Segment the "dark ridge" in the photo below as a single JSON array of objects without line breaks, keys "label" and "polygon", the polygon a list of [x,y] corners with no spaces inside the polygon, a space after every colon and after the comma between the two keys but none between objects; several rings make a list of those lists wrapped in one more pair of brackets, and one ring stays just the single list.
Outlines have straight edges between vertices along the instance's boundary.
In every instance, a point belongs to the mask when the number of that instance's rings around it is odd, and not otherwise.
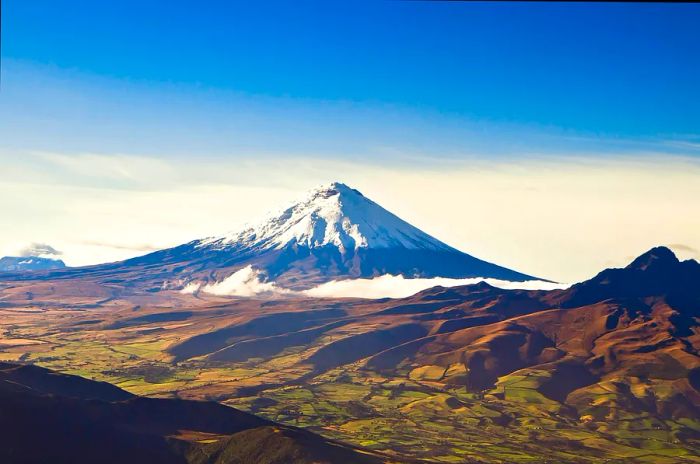
[{"label": "dark ridge", "polygon": [[[115,395],[116,387],[112,387],[112,395],[104,395],[104,385],[74,376],[61,375],[37,367],[0,363],[0,410],[6,420],[0,421],[0,462],[11,464],[36,464],[40,463],[63,464],[242,464],[246,463],[287,464],[331,464],[341,462],[364,464],[378,464],[385,460],[370,452],[359,453],[356,449],[300,429],[280,425],[217,403],[174,399],[157,399],[136,397],[125,392]],[[216,437],[217,442],[209,445],[172,438],[182,431]]]},{"label": "dark ridge", "polygon": [[498,291],[500,290],[483,281],[482,281],[475,284],[452,287],[447,287],[437,286],[429,288],[417,293],[414,297],[419,297],[424,300],[447,300],[462,299],[460,300],[491,291]]},{"label": "dark ridge", "polygon": [[688,306],[693,306],[700,298],[700,264],[695,260],[679,261],[670,249],[657,246],[634,260],[631,264],[624,268],[606,269],[591,279],[575,285],[559,294],[555,299],[557,304],[564,308],[569,308],[588,305],[612,299],[627,299],[651,297],[666,297],[682,304],[686,302]]},{"label": "dark ridge", "polygon": [[652,248],[652,249],[638,257],[629,264],[625,269],[647,270],[656,266],[664,266],[662,267],[674,266],[679,263],[679,261],[673,252],[669,248],[662,246]]},{"label": "dark ridge", "polygon": [[245,340],[232,345],[216,352],[208,356],[208,360],[223,362],[238,362],[245,361],[251,358],[267,358],[275,355],[290,347],[304,345],[311,343],[326,332],[353,321],[351,320],[344,320],[335,322],[318,327],[280,335],[249,340]]},{"label": "dark ridge", "polygon": [[324,371],[338,366],[356,361],[412,340],[424,337],[428,333],[427,329],[418,324],[404,324],[392,328],[376,330],[355,335],[330,343],[320,349],[306,361],[313,364],[317,371]]},{"label": "dark ridge", "polygon": [[700,392],[700,368],[695,368],[688,372],[688,380],[692,388],[696,390],[699,394]]},{"label": "dark ridge", "polygon": [[374,456],[362,456],[353,449],[339,443],[322,440],[316,435],[303,430],[269,426],[257,428],[239,433],[215,443],[197,449],[189,454],[191,464],[227,464],[231,463],[284,464],[313,463],[349,463],[358,464],[379,463]]},{"label": "dark ridge", "polygon": [[436,333],[441,334],[478,326],[485,325],[497,322],[500,318],[496,315],[488,315],[486,316],[477,316],[448,320],[442,323]]},{"label": "dark ridge", "polygon": [[99,399],[105,401],[114,401],[131,399],[134,395],[108,383],[85,379],[81,377],[57,373],[41,367],[27,364],[20,364],[0,362],[0,380],[6,383],[10,382],[15,385],[20,385],[36,394],[46,394],[77,398],[85,400]]},{"label": "dark ridge", "polygon": [[169,349],[169,353],[175,356],[175,361],[186,359],[215,352],[244,339],[273,336],[301,330],[315,326],[325,319],[344,317],[347,312],[338,308],[268,314],[241,324],[237,324],[210,332],[195,336]]},{"label": "dark ridge", "polygon": [[103,320],[99,319],[94,319],[92,320],[85,320],[74,323],[73,326],[91,325],[96,324],[103,322]]},{"label": "dark ridge", "polygon": [[123,319],[116,321],[116,322],[105,327],[106,330],[111,330],[151,323],[172,322],[188,320],[194,314],[190,311],[175,311],[173,312],[156,313],[127,319]]},{"label": "dark ridge", "polygon": [[403,361],[415,355],[421,347],[433,341],[436,336],[430,336],[413,340],[383,351],[371,357],[367,362],[365,366],[367,369],[381,371],[393,371]]},{"label": "dark ridge", "polygon": [[391,307],[373,314],[375,315],[395,315],[418,314],[429,313],[458,303],[458,301],[446,301],[444,302],[422,303],[405,304]]},{"label": "dark ridge", "polygon": [[572,392],[576,390],[598,382],[600,378],[589,371],[587,367],[581,364],[568,362],[558,364],[553,372],[549,380],[541,385],[537,390],[548,398],[561,403],[565,402],[568,395]]}]

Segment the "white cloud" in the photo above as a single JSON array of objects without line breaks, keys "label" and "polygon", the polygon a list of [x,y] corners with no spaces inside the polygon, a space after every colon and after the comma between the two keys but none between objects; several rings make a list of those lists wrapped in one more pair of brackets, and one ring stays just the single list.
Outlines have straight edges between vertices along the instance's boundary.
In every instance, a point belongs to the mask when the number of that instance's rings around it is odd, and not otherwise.
[{"label": "white cloud", "polygon": [[32,243],[20,250],[18,255],[22,257],[52,257],[62,255],[62,252],[57,250],[50,245],[43,243]]},{"label": "white cloud", "polygon": [[[46,161],[55,168],[64,170],[68,173],[85,178],[121,180],[136,182],[146,182],[171,177],[174,173],[171,165],[167,161],[149,157],[126,155],[110,155],[87,153],[72,155],[44,152],[39,152],[34,155]],[[158,178],[152,175],[156,173],[160,174]]]},{"label": "white cloud", "polygon": [[[200,289],[204,292],[215,295],[241,296],[246,297],[262,295],[285,294],[293,293],[289,290],[278,287],[274,282],[266,282],[262,281],[260,271],[256,270],[250,265],[237,271],[222,281],[215,283],[206,285]],[[191,283],[184,288],[189,290],[193,288]]]},{"label": "white cloud", "polygon": [[535,280],[523,282],[513,282],[487,278],[454,279],[450,278],[406,278],[400,275],[393,275],[387,274],[370,279],[352,279],[333,281],[323,284],[302,293],[308,296],[317,297],[343,297],[380,298],[401,298],[410,296],[423,290],[437,286],[450,287],[475,284],[483,281],[495,287],[506,289],[546,290],[568,288],[571,284],[561,284]]},{"label": "white cloud", "polygon": [[198,293],[201,287],[201,284],[195,282],[191,282],[186,285],[180,291],[181,294],[194,294]]},{"label": "white cloud", "polygon": [[570,284],[562,284],[536,280],[521,282],[514,282],[488,278],[478,278],[456,279],[439,277],[435,278],[406,278],[400,275],[387,274],[369,279],[347,279],[328,282],[304,291],[296,291],[278,286],[275,282],[265,281],[260,271],[250,265],[239,270],[222,281],[206,285],[196,282],[189,282],[179,293],[194,294],[200,292],[221,296],[253,297],[258,296],[306,296],[318,298],[366,298],[371,299],[388,298],[401,298],[413,295],[423,290],[437,286],[452,287],[486,282],[495,287],[505,289],[545,290],[569,288]]}]

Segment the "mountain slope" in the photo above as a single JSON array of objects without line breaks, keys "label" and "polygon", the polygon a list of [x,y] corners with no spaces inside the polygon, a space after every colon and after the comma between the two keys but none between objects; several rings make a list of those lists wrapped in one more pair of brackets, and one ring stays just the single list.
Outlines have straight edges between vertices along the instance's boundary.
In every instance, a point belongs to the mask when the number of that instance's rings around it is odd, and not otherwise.
[{"label": "mountain slope", "polygon": [[369,248],[427,249],[449,251],[455,250],[404,221],[364,196],[360,192],[338,182],[316,188],[303,200],[280,213],[253,227],[221,237],[215,237],[201,241],[200,246],[218,246],[222,248],[235,244],[254,249],[281,249],[291,244],[313,248],[330,245],[338,248],[341,253],[347,253],[354,249]]}]

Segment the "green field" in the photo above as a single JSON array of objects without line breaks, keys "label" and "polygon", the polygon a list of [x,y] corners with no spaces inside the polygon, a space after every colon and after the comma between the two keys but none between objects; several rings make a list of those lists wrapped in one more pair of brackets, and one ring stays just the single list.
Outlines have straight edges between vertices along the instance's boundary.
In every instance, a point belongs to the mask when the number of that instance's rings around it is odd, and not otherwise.
[{"label": "green field", "polygon": [[323,336],[304,346],[288,346],[276,355],[239,362],[214,362],[202,356],[175,363],[167,348],[195,334],[212,329],[206,320],[196,330],[182,324],[161,330],[106,329],[102,326],[69,331],[56,330],[56,319],[63,321],[64,312],[42,318],[18,319],[7,333],[15,340],[40,340],[24,346],[7,346],[0,350],[0,359],[20,360],[92,379],[109,382],[138,395],[215,400],[285,424],[306,427],[325,436],[401,457],[418,458],[433,462],[546,463],[700,463],[700,420],[686,417],[674,421],[630,406],[632,401],[664,401],[675,393],[672,380],[627,376],[606,378],[575,391],[575,408],[546,397],[540,387],[551,380],[551,371],[535,367],[518,369],[497,379],[491,388],[478,392],[450,381],[470,375],[464,364],[452,361],[441,365],[404,363],[389,372],[369,369],[363,359],[317,373],[306,360],[334,341],[368,328],[353,325],[334,337]]}]

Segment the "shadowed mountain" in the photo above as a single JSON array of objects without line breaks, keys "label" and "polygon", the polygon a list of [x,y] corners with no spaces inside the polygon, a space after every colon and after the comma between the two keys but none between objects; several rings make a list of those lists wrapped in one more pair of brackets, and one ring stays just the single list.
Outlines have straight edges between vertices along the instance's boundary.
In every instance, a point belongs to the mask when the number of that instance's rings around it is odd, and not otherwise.
[{"label": "shadowed mountain", "polygon": [[[697,324],[700,311],[700,264],[692,260],[681,262],[667,248],[654,248],[624,268],[605,270],[592,279],[562,291],[528,292],[493,289],[485,285],[424,291],[415,296],[425,301],[453,302],[436,314],[422,314],[419,319],[437,321],[449,314],[432,336],[421,338],[379,353],[366,361],[367,368],[387,371],[399,367],[441,366],[446,369],[453,367],[454,376],[446,375],[441,380],[454,385],[462,385],[475,392],[497,389],[504,376],[533,369],[549,374],[542,376],[539,391],[547,397],[575,406],[580,412],[592,412],[594,417],[602,419],[613,407],[605,402],[591,408],[592,390],[601,383],[614,382],[617,386],[616,401],[632,410],[643,410],[667,418],[700,418],[700,392],[697,380],[700,363],[700,331]],[[649,392],[662,383],[664,392],[639,401],[625,386],[642,383]],[[491,298],[486,310],[474,310],[474,302],[484,301]]]},{"label": "shadowed mountain", "polygon": [[7,256],[7,257],[0,258],[0,272],[16,272],[39,271],[61,269],[66,268],[65,263],[61,260],[34,256],[20,257]]},{"label": "shadowed mountain", "polygon": [[700,263],[694,260],[679,261],[670,249],[663,247],[655,247],[637,258],[625,268],[604,270],[592,279],[575,285],[565,291],[559,300],[562,307],[574,307],[597,302],[612,298],[628,298],[665,297],[671,299],[674,303],[687,304],[693,302],[697,302],[700,297]]},{"label": "shadowed mountain", "polygon": [[361,452],[302,430],[276,424],[216,403],[167,399],[150,399],[138,397],[110,385],[55,373],[35,366],[0,363],[0,410],[3,419],[0,423],[0,461],[7,464],[70,463],[190,463],[194,464],[295,463],[379,463],[384,461],[379,456]]}]

